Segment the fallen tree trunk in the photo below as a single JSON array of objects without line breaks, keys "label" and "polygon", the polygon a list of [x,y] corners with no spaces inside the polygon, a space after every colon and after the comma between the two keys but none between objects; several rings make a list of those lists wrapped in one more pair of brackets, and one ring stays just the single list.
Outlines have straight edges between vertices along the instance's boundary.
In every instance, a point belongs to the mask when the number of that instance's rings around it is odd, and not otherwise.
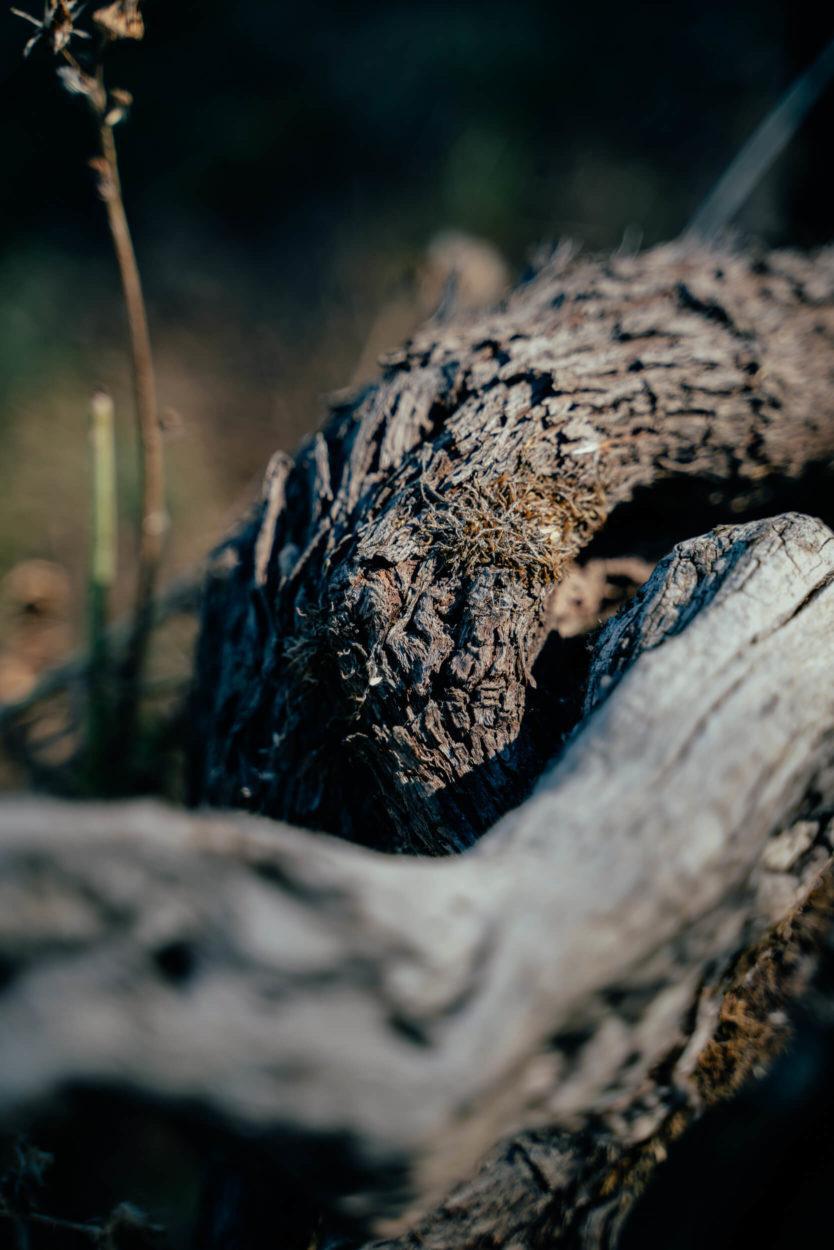
[{"label": "fallen tree trunk", "polygon": [[[834,535],[818,520],[788,516],[716,532],[677,548],[595,644],[582,727],[530,798],[466,855],[438,860],[397,859],[245,816],[178,813],[153,804],[74,806],[16,799],[2,804],[0,944],[4,980],[0,1036],[0,1116],[22,1122],[69,1088],[112,1087],[150,1098],[148,1114],[209,1120],[231,1136],[257,1137],[360,1229],[408,1228],[422,1209],[419,1243],[432,1247],[610,1245],[631,1193],[688,1116],[731,1089],[770,1054],[786,1028],[775,1008],[807,979],[807,941],[826,890],[834,790],[834,672],[827,649],[834,623]],[[463,1179],[492,1151],[476,1180]],[[456,1177],[463,1185],[437,1207]]]}]

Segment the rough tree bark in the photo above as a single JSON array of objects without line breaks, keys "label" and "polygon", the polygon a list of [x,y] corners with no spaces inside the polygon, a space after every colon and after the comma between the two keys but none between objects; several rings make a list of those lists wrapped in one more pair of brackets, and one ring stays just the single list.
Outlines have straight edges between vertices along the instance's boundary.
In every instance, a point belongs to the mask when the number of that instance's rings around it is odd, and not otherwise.
[{"label": "rough tree bark", "polygon": [[[787,1033],[783,1002],[807,983],[830,889],[834,669],[826,648],[834,619],[834,541],[824,523],[794,514],[716,530],[677,548],[592,644],[571,635],[605,606],[573,604],[577,584],[607,593],[601,569],[635,583],[675,539],[792,504],[821,511],[831,482],[834,255],[742,257],[676,247],[600,263],[560,254],[495,315],[470,323],[430,326],[388,364],[382,383],[342,405],[296,458],[276,456],[254,517],[215,557],[207,594],[195,689],[192,797],[337,833],[374,851],[242,815],[177,814],[157,807],[75,808],[16,802],[2,809],[0,1116],[25,1120],[64,1089],[106,1085],[149,1097],[147,1115],[207,1119],[231,1137],[251,1137],[315,1186],[319,1200],[352,1224],[353,1243],[446,1250],[611,1246],[641,1180],[692,1116],[763,1064]],[[391,849],[443,857],[395,859]]]},{"label": "rough tree bark", "polygon": [[193,796],[202,801],[254,811],[390,849],[431,853],[462,849],[524,797],[579,712],[583,647],[548,635],[548,606],[567,564],[584,550],[656,555],[712,524],[789,505],[813,512],[827,479],[834,436],[831,344],[834,333],[834,254],[733,256],[677,245],[629,259],[587,260],[560,253],[497,314],[454,325],[430,325],[388,363],[381,384],[339,407],[295,459],[275,457],[260,510],[218,557],[205,615],[197,684]]}]

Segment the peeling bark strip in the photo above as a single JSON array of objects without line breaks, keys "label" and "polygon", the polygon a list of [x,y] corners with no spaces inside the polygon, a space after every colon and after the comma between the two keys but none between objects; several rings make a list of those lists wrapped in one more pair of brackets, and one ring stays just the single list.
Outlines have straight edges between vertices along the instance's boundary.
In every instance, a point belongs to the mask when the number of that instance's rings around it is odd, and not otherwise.
[{"label": "peeling bark strip", "polygon": [[618,514],[598,539],[608,555],[661,554],[675,541],[717,523],[792,505],[813,511],[809,482],[827,469],[834,446],[834,252],[807,258],[780,252],[757,260],[675,245],[629,259],[573,259],[564,249],[499,312],[453,326],[428,325],[403,351],[389,357],[382,382],[339,407],[270,488],[268,501],[220,557],[205,608],[197,681],[192,789],[195,801],[243,808],[395,850],[437,853],[464,848],[522,798],[575,719],[583,650],[553,640],[542,654],[551,591],[615,508]]},{"label": "peeling bark strip", "polygon": [[688,1116],[730,1089],[772,1051],[783,1025],[773,1018],[773,1003],[807,978],[802,946],[812,924],[798,916],[830,863],[834,785],[834,536],[820,521],[793,515],[716,531],[677,548],[602,633],[593,655],[585,720],[561,759],[544,774],[533,795],[466,855],[434,860],[396,858],[246,816],[177,813],[156,805],[74,806],[29,799],[0,803],[0,1118],[42,1111],[65,1086],[115,1086],[152,1097],[145,1114],[203,1118],[270,1144],[360,1226],[428,1208],[503,1140],[484,1171],[426,1216],[418,1237],[434,1250],[473,1250],[486,1243],[534,1248],[610,1245],[628,1197]]}]

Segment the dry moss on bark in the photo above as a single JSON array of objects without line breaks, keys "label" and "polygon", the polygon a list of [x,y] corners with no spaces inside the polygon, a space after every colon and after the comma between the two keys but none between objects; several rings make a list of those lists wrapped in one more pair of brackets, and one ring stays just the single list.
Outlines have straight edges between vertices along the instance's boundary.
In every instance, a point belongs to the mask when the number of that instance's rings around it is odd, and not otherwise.
[{"label": "dry moss on bark", "polygon": [[440,491],[420,521],[422,543],[447,573],[471,576],[477,569],[492,569],[510,572],[533,584],[554,585],[565,566],[602,526],[606,513],[603,483],[583,481],[576,473],[564,472],[549,478],[536,473],[526,464],[515,472],[503,472],[491,478],[474,477]]}]

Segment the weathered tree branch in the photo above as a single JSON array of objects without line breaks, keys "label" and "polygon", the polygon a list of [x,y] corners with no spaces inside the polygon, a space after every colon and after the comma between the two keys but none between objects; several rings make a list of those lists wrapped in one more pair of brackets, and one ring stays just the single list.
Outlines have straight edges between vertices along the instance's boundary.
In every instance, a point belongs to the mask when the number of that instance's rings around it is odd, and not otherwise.
[{"label": "weathered tree branch", "polygon": [[[696,1110],[765,1057],[782,1025],[771,1019],[775,987],[767,974],[768,926],[779,923],[783,957],[830,858],[828,815],[834,795],[834,673],[828,650],[834,619],[834,537],[821,522],[794,515],[713,532],[678,548],[600,637],[593,654],[585,721],[528,801],[464,856],[437,860],[396,859],[242,815],[186,814],[151,804],[95,807],[15,800],[0,805],[0,950],[3,1008],[0,1018],[0,1115],[21,1121],[67,1086],[110,1085],[140,1093],[175,1115],[208,1117],[233,1132],[259,1135],[298,1164],[327,1148],[329,1200],[362,1225],[415,1218],[511,1133],[482,1174],[430,1215],[419,1236],[430,1246],[474,1247],[485,1230],[524,1246],[605,1244],[619,1217],[620,1161],[654,1159],[677,1114]],[[722,1055],[721,1011],[762,979],[732,1056]],[[798,940],[781,989],[801,984],[804,973]],[[500,1183],[503,1207],[489,1206]]]},{"label": "weathered tree branch", "polygon": [[563,250],[500,311],[455,324],[431,324],[389,361],[381,382],[340,407],[295,458],[276,458],[262,505],[248,525],[219,555],[205,611],[194,707],[193,798],[220,806],[239,807],[393,849],[435,854],[464,848],[523,798],[577,717],[584,670],[582,646],[548,633],[550,600],[576,556],[641,554],[653,558],[712,525],[796,507],[813,512],[830,496],[834,425],[831,342],[834,335],[834,254],[743,256],[678,244],[632,258],[584,259]]},{"label": "weathered tree branch", "polygon": [[832,802],[832,536],[821,522],[795,515],[714,532],[680,547],[588,650],[581,632],[609,613],[674,541],[722,523],[796,505],[832,518],[834,255],[737,257],[684,245],[629,259],[577,260],[563,250],[498,313],[454,325],[431,325],[389,362],[381,384],[342,404],[297,457],[275,456],[260,507],[211,565],[193,708],[192,797],[315,827],[382,850],[470,851],[454,860],[402,861],[243,815],[185,815],[158,806],[95,808],[12,802],[0,809],[0,1055],[0,1117],[24,1125],[68,1089],[109,1088],[144,1099],[145,1112],[251,1141],[314,1190],[319,1204],[401,1250],[417,1239],[429,1250],[611,1246],[633,1193],[686,1121],[762,1065],[787,1033],[783,1002],[807,983],[820,915],[827,914]]}]

